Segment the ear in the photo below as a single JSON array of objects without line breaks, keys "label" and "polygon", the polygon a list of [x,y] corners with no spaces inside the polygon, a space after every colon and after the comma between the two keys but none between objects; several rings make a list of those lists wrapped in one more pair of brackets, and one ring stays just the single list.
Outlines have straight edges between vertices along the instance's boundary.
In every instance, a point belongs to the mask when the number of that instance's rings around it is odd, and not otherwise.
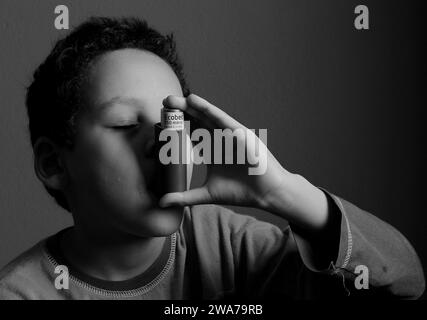
[{"label": "ear", "polygon": [[59,190],[64,189],[68,181],[68,177],[67,172],[61,157],[60,149],[57,144],[47,137],[41,137],[36,142],[33,148],[34,150],[34,166],[37,177],[43,182],[43,184],[52,189]]}]

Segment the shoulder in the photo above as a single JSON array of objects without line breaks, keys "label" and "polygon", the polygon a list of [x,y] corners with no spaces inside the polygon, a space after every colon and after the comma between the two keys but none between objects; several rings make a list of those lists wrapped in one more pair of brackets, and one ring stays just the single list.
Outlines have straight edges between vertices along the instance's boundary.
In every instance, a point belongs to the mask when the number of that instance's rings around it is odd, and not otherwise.
[{"label": "shoulder", "polygon": [[44,246],[45,240],[42,240],[21,254],[5,266],[4,268],[0,270],[0,299],[23,299],[28,298],[27,292],[32,288],[39,287],[44,278],[46,278],[44,268],[46,258],[44,252]]}]

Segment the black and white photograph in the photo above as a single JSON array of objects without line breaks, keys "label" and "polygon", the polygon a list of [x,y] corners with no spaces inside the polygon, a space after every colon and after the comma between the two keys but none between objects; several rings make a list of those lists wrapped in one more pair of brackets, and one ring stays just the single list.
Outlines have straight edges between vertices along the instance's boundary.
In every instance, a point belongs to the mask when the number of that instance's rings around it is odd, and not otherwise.
[{"label": "black and white photograph", "polygon": [[425,132],[427,89],[425,14],[420,1],[411,1],[217,0],[123,0],[0,0],[0,141],[0,300],[161,300],[156,311],[163,319],[230,316],[257,319],[267,315],[269,304],[290,305],[295,301],[390,300],[426,300],[427,233]]}]

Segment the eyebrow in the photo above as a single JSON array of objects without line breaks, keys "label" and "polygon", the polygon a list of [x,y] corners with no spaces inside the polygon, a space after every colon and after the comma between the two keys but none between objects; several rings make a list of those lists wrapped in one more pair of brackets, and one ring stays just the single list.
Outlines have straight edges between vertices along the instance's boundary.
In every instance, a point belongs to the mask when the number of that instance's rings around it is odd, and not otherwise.
[{"label": "eyebrow", "polygon": [[117,104],[123,104],[132,106],[137,107],[142,107],[143,104],[141,100],[136,98],[123,96],[116,96],[108,100],[97,105],[97,110],[102,111],[109,108],[114,105]]}]

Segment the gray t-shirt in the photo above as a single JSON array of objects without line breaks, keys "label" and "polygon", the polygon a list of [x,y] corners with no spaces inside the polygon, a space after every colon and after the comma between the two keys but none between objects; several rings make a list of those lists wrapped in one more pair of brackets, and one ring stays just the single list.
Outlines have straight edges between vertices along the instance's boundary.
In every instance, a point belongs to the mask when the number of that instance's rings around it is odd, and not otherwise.
[{"label": "gray t-shirt", "polygon": [[[306,254],[289,227],[282,230],[276,226],[245,215],[241,215],[223,207],[214,205],[199,205],[186,208],[181,226],[177,231],[166,239],[162,252],[154,263],[141,275],[125,281],[107,281],[93,278],[70,265],[63,257],[59,249],[58,240],[64,230],[40,242],[7,265],[0,273],[0,299],[222,299],[234,297],[295,299],[386,295],[407,298],[417,298],[423,293],[425,284],[423,273],[418,257],[408,241],[394,228],[350,203],[322,189],[330,198],[341,216],[339,252],[336,259],[327,270],[314,270],[305,258]],[[54,269],[59,265],[66,265],[69,272],[68,289],[57,289],[54,282],[58,275]],[[369,272],[369,289],[356,289],[357,268],[364,265]]]}]

